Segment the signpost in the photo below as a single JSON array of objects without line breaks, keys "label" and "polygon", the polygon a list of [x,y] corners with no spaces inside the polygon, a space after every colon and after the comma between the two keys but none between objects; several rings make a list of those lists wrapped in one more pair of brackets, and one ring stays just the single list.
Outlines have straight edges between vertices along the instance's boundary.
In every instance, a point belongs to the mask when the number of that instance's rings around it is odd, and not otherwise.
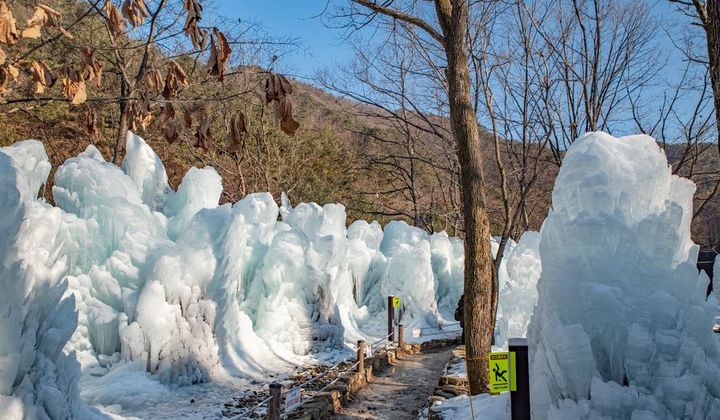
[{"label": "signpost", "polygon": [[510,356],[509,352],[494,352],[489,354],[489,365],[488,363],[489,372],[490,394],[496,394],[509,391],[511,387],[510,364]]},{"label": "signpost", "polygon": [[512,420],[530,420],[531,416],[531,411],[529,389],[529,367],[528,344],[527,339],[521,338],[509,338],[508,345],[509,350],[513,356],[511,367],[513,385],[511,391],[511,406]]},{"label": "signpost", "polygon": [[495,395],[504,392],[510,391],[511,409],[511,420],[530,420],[531,414],[529,392],[529,379],[528,346],[527,339],[519,338],[510,338],[508,342],[509,352],[493,352],[488,355],[489,383],[490,393]]},{"label": "signpost", "polygon": [[301,388],[297,387],[290,390],[286,393],[285,402],[285,413],[288,413],[300,405],[301,401],[301,392],[300,394]]}]

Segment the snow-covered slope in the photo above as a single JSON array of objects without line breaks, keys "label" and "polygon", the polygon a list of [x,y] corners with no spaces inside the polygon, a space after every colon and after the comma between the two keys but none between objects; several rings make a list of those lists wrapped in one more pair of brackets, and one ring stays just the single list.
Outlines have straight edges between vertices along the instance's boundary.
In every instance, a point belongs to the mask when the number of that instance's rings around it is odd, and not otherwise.
[{"label": "snow-covered slope", "polygon": [[542,272],[538,285],[539,299],[528,331],[531,355],[531,391],[533,419],[627,419],[720,418],[720,345],[712,329],[717,302],[714,296],[706,300],[707,276],[699,275],[695,266],[698,250],[689,237],[694,185],[690,181],[672,175],[664,154],[653,139],[647,136],[613,137],[603,133],[589,133],[576,141],[566,155],[554,188],[552,209],[541,230],[540,249]]}]

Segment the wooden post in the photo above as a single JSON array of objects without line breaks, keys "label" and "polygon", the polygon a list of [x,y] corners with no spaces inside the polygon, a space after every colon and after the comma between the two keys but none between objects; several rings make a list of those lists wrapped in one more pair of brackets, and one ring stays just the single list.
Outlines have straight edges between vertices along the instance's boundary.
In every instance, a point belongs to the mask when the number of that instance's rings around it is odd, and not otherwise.
[{"label": "wooden post", "polygon": [[399,324],[398,327],[398,346],[401,350],[404,344],[404,326],[401,324]]},{"label": "wooden post", "polygon": [[515,364],[511,367],[515,369],[511,374],[511,378],[515,378],[515,383],[511,388],[516,389],[510,393],[511,403],[511,420],[530,420],[531,416],[529,390],[529,373],[528,350],[528,341],[524,338],[510,338],[508,341],[509,352],[515,353]]},{"label": "wooden post", "polygon": [[395,341],[394,334],[394,317],[393,296],[388,296],[387,300],[388,320],[388,339],[391,343]]},{"label": "wooden post", "polygon": [[272,398],[269,404],[268,409],[268,413],[266,417],[267,420],[279,420],[281,412],[281,395],[282,385],[277,383],[273,383],[269,385],[270,390],[270,394]]},{"label": "wooden post", "polygon": [[357,349],[357,360],[358,364],[357,369],[358,372],[364,372],[365,347],[365,341],[363,340],[358,340]]}]

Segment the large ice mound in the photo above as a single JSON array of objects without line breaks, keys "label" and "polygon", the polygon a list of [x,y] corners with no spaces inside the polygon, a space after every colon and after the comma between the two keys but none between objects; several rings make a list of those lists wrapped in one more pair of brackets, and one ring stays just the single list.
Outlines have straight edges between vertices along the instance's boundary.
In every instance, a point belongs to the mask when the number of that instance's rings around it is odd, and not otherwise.
[{"label": "large ice mound", "polygon": [[0,270],[0,407],[1,417],[11,419],[88,417],[92,413],[81,403],[78,386],[80,370],[74,354],[63,353],[63,346],[77,327],[74,296],[63,297],[67,284],[65,274],[72,262],[68,255],[78,243],[72,237],[81,238],[84,231],[75,218],[36,199],[50,171],[50,166],[42,144],[32,139],[0,150]]},{"label": "large ice mound", "polygon": [[647,136],[613,137],[604,133],[588,133],[574,143],[565,156],[553,193],[553,206],[541,230],[540,249],[542,272],[538,285],[538,302],[528,331],[531,353],[531,391],[533,419],[627,419],[718,418],[720,414],[720,345],[712,330],[716,301],[714,295],[706,300],[707,277],[698,273],[695,264],[698,249],[689,239],[694,186],[690,181],[672,175],[664,154],[653,139]]},{"label": "large ice mound", "polygon": [[[51,169],[42,143],[30,140],[0,150],[0,237],[0,405],[10,418],[85,418],[92,415],[81,403],[78,392],[79,364],[88,383],[111,383],[98,378],[118,372],[183,385],[232,376],[259,377],[313,361],[314,354],[325,351],[336,353],[361,338],[381,337],[385,326],[385,296],[392,294],[402,297],[402,321],[408,328],[439,327],[452,318],[463,284],[463,241],[440,233],[432,235],[401,222],[392,222],[383,230],[379,224],[359,221],[346,228],[345,208],[338,204],[299,204],[293,208],[285,197],[279,207],[269,193],[251,194],[235,204],[218,205],[223,183],[214,168],[190,169],[176,192],[169,187],[163,163],[143,139],[129,132],[126,156],[120,168],[105,160],[94,146],[60,166],[55,174],[52,192],[56,208],[38,197]],[[88,389],[82,393],[92,401],[113,404],[112,396]],[[132,404],[133,399],[124,398],[116,404]]]}]

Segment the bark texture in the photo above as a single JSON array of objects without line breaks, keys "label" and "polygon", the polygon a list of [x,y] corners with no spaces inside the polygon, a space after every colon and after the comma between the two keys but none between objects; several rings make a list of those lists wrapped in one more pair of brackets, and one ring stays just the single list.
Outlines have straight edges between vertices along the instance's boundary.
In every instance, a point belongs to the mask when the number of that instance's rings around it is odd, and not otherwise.
[{"label": "bark texture", "polygon": [[485,189],[479,130],[470,94],[471,83],[467,52],[466,36],[468,16],[468,0],[435,0],[436,10],[443,31],[447,61],[448,94],[452,131],[458,145],[457,150],[460,165],[465,233],[464,322],[468,376],[471,394],[475,395],[486,391],[488,380],[488,354],[491,350],[494,327],[494,314],[497,303],[497,287],[490,243],[490,228],[486,210]]}]

